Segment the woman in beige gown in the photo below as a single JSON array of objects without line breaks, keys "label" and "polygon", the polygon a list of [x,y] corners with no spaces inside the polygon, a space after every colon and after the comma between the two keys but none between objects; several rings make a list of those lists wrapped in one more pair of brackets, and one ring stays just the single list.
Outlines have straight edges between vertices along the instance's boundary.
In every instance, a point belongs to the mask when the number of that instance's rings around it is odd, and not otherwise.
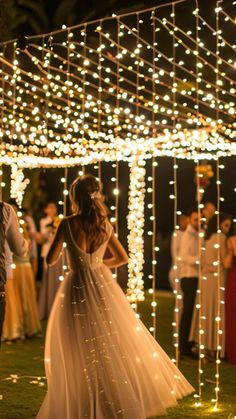
[{"label": "woman in beige gown", "polygon": [[[70,268],[69,274],[61,284],[52,309],[47,329],[45,351],[45,366],[48,384],[48,391],[36,419],[116,419],[143,419],[149,416],[165,414],[167,408],[176,405],[177,400],[193,392],[192,387],[162,349],[135,314],[119,286],[113,278],[110,269],[127,263],[128,259],[125,251],[117,239],[109,222],[98,182],[93,176],[87,175],[75,180],[71,189],[71,198],[74,215],[63,220],[60,224],[47,258],[49,264],[54,263],[59,256],[64,242],[66,241]],[[107,248],[112,256],[104,259]]]},{"label": "woman in beige gown", "polygon": [[[200,289],[201,289],[201,304],[202,328],[204,332],[201,336],[201,343],[204,347],[206,357],[210,359],[214,358],[218,341],[221,348],[220,353],[221,358],[225,356],[225,307],[224,303],[225,297],[225,292],[226,270],[228,267],[227,240],[227,234],[229,233],[232,223],[232,218],[229,214],[220,213],[220,233],[217,234],[217,215],[215,215],[209,220],[205,235],[205,249],[202,256],[202,273]],[[199,310],[196,305],[200,303],[199,296],[196,301],[189,340],[199,342]],[[220,329],[223,332],[219,334],[219,341],[217,338],[217,334]],[[218,258],[220,266],[218,270]],[[218,279],[218,273],[219,271],[219,282]],[[218,251],[218,245],[220,246]]]},{"label": "woman in beige gown", "polygon": [[[38,313],[36,299],[36,289],[33,271],[30,261],[30,252],[24,256],[13,256],[13,264],[12,277],[6,282],[6,306],[5,317],[3,327],[3,339],[9,341],[17,339],[23,339],[37,334],[41,330],[41,326]],[[24,229],[25,238],[30,239],[27,237],[27,229]]]}]

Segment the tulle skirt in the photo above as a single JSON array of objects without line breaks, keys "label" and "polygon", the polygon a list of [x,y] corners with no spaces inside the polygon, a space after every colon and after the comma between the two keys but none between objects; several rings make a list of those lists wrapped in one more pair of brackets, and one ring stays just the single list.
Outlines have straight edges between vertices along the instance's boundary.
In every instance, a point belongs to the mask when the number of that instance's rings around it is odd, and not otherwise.
[{"label": "tulle skirt", "polygon": [[39,316],[41,320],[46,319],[49,317],[52,306],[57,292],[60,285],[60,281],[59,279],[63,272],[62,262],[62,258],[59,258],[55,265],[51,266],[47,266],[44,262],[41,290],[40,288],[38,306]]},{"label": "tulle skirt", "polygon": [[36,419],[112,419],[116,418],[129,419],[142,419],[152,416],[165,414],[167,408],[175,405],[177,400],[193,392],[193,388],[187,381],[141,322],[136,316],[120,288],[114,280],[109,269],[104,266],[95,269],[81,269],[77,271],[71,271],[60,287],[53,306],[47,329],[45,353],[45,366],[48,383],[48,392]]}]

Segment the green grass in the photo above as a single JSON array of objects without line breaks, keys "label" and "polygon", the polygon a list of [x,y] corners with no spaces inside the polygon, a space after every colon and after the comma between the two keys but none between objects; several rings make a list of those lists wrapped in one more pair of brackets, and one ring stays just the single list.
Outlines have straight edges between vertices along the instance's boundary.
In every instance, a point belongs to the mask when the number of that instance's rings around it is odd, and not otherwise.
[{"label": "green grass", "polygon": [[[46,382],[44,378],[43,357],[43,337],[41,337],[10,345],[3,344],[0,353],[0,394],[2,398],[0,401],[0,419],[22,419],[35,418],[37,412],[46,392]],[[223,362],[221,366],[221,378],[219,412],[213,412],[211,400],[214,396],[214,382],[215,367],[214,363],[210,363],[204,366],[204,378],[205,383],[203,389],[202,405],[200,409],[194,406],[194,399],[192,395],[180,401],[177,407],[169,410],[169,418],[210,418],[214,419],[223,418],[232,418],[236,417],[236,367]],[[172,337],[172,325],[173,299],[163,293],[158,298],[158,326],[157,333],[158,341],[170,356],[173,356]],[[198,376],[198,362],[194,361],[182,361],[180,365],[180,369],[195,388],[197,388]],[[139,311],[144,322],[148,327],[150,324],[150,302],[148,299],[139,305]]]}]

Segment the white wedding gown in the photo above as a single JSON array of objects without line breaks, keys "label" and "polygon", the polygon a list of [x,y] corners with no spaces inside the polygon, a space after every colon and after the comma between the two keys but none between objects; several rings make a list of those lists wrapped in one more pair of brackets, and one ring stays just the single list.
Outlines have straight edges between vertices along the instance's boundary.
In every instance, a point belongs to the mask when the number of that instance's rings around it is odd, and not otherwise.
[{"label": "white wedding gown", "polygon": [[[80,249],[73,238],[69,223],[65,218],[64,223],[64,239],[67,243],[70,265],[70,272],[59,288],[52,310],[47,328],[45,354],[45,366],[48,383],[48,391],[36,419],[143,419],[151,416],[166,414],[166,408],[176,405],[177,400],[193,392],[192,387],[147,330],[143,324],[136,316],[119,286],[113,278],[111,272],[103,263],[103,258],[108,242],[104,242],[94,253],[89,254]],[[113,227],[107,224],[110,236]]]}]

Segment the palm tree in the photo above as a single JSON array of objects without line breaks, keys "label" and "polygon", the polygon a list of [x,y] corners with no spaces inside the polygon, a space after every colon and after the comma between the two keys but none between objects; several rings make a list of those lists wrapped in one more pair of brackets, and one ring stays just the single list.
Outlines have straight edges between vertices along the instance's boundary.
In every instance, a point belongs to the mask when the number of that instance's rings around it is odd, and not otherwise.
[{"label": "palm tree", "polygon": [[[141,1],[130,1],[127,8],[127,0],[105,0],[107,1],[91,0],[84,1],[78,0],[55,0],[51,1],[41,0],[0,0],[0,17],[1,23],[0,34],[2,40],[21,35],[37,35],[52,31],[59,28],[64,24],[68,26],[76,25],[78,23],[86,22],[90,20],[97,19],[113,13],[123,13],[147,7],[145,0]],[[164,0],[154,0],[149,2],[149,6],[156,5]]]},{"label": "palm tree", "polygon": [[0,0],[0,41],[4,41],[12,37],[12,35],[11,31],[9,27],[9,22],[11,19],[12,14],[13,16],[13,1],[11,0]]}]

